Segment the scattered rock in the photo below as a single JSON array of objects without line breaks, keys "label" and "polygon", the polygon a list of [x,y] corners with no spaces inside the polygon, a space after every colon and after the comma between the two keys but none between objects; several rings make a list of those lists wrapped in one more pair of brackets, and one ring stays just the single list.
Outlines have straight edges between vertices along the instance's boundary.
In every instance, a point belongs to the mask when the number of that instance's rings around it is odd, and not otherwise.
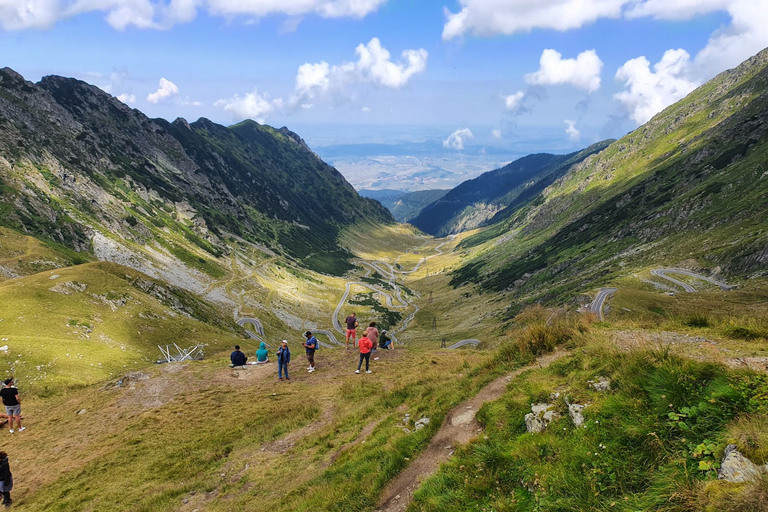
[{"label": "scattered rock", "polygon": [[60,277],[60,275],[56,274],[53,275],[49,277],[50,280],[54,280]]},{"label": "scattered rock", "polygon": [[[8,345],[4,345],[0,347],[0,351],[4,352],[8,352],[9,350],[9,349]],[[5,341],[6,339],[7,338],[2,339]]]},{"label": "scattered rock", "polygon": [[66,295],[70,295],[73,293],[86,291],[87,285],[83,283],[71,282],[65,282],[57,284],[49,289],[49,291]]},{"label": "scattered rock", "polygon": [[585,421],[583,416],[581,412],[587,405],[573,404],[569,404],[568,409],[570,417],[575,427],[579,428],[583,426]]},{"label": "scattered rock", "polygon": [[538,433],[543,432],[549,423],[559,418],[560,415],[556,412],[551,410],[554,406],[554,404],[539,403],[532,406],[532,413],[526,414],[525,419],[526,427],[528,432],[533,432]]},{"label": "scattered rock", "polygon": [[422,429],[427,425],[429,424],[430,420],[430,418],[426,417],[419,419],[415,424],[415,430],[418,431]]},{"label": "scattered rock", "polygon": [[741,483],[755,480],[761,472],[768,471],[768,467],[761,467],[756,465],[739,452],[735,444],[729,444],[726,448],[721,466],[717,473],[719,479],[734,483]]},{"label": "scattered rock", "polygon": [[79,415],[85,414],[88,411],[84,408],[80,410],[76,413]]},{"label": "scattered rock", "polygon": [[595,380],[590,380],[586,382],[593,386],[595,390],[603,392],[611,389],[610,386],[611,381],[608,378],[600,376]]}]

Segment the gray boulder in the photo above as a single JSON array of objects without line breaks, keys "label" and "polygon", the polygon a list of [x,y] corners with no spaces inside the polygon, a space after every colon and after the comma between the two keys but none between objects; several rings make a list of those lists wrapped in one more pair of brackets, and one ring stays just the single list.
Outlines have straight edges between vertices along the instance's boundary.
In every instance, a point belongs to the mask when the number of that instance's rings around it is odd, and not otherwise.
[{"label": "gray boulder", "polygon": [[539,404],[532,405],[532,413],[526,414],[525,419],[526,427],[528,432],[533,432],[538,433],[543,432],[549,423],[559,418],[561,416],[556,412],[551,410],[554,406],[554,404],[539,403]]},{"label": "gray boulder", "polygon": [[568,404],[568,409],[569,415],[575,427],[579,428],[583,426],[585,421],[581,411],[589,405],[572,404]]},{"label": "gray boulder", "polygon": [[762,467],[755,464],[738,451],[736,445],[730,443],[726,448],[721,466],[718,472],[718,479],[734,483],[739,483],[753,481],[759,477],[760,473],[768,471],[768,467]]}]

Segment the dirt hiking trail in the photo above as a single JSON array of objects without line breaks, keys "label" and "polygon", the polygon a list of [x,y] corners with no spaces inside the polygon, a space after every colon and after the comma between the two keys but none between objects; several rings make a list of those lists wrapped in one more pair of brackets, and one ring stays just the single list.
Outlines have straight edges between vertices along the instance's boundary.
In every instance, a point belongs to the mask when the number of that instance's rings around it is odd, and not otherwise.
[{"label": "dirt hiking trail", "polygon": [[567,355],[568,351],[558,351],[538,358],[534,364],[520,368],[491,382],[472,398],[450,410],[446,416],[444,423],[421,454],[385,488],[379,503],[378,512],[403,512],[413,499],[413,495],[422,482],[434,474],[442,463],[448,460],[458,446],[466,444],[480,433],[482,429],[475,416],[482,405],[499,398],[503,395],[509,382],[518,375],[530,369],[544,368],[557,359]]}]

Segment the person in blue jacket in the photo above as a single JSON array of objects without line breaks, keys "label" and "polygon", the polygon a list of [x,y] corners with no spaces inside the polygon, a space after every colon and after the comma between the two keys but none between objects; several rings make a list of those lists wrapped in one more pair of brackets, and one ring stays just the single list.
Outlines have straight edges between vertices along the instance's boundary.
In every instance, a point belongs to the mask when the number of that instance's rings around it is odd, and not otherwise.
[{"label": "person in blue jacket", "polygon": [[256,352],[257,359],[256,364],[263,364],[268,362],[268,356],[269,352],[266,346],[265,342],[261,342],[260,347]]},{"label": "person in blue jacket", "polygon": [[235,345],[235,350],[230,355],[232,367],[236,367],[241,366],[245,366],[247,358],[243,352],[241,352],[239,345]]},{"label": "person in blue jacket", "polygon": [[288,364],[290,363],[291,355],[287,340],[283,340],[280,347],[277,352],[278,370],[278,380],[282,381],[283,379],[282,374],[285,373],[285,380],[290,380],[288,373]]}]

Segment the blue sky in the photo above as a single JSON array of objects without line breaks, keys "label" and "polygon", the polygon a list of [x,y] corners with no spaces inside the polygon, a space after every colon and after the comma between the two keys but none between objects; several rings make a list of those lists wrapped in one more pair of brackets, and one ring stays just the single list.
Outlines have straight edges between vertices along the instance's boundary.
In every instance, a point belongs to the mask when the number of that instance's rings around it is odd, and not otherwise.
[{"label": "blue sky", "polygon": [[76,77],[103,88],[151,117],[196,119],[202,116],[227,125],[248,117],[277,126],[287,125],[318,146],[349,143],[442,140],[446,151],[466,151],[470,146],[529,147],[528,152],[576,149],[605,138],[621,136],[708,79],[768,46],[768,34],[762,23],[768,19],[768,1],[759,0],[0,0],[0,66],[9,66],[34,82],[49,73]]}]

